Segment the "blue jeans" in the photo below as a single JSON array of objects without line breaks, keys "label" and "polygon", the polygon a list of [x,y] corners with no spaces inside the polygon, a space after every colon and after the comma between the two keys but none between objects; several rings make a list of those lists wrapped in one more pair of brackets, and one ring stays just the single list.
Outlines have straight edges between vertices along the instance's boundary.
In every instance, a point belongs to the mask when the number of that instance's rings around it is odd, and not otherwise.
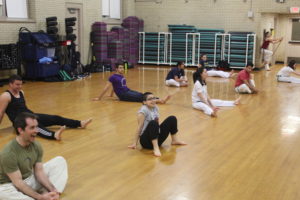
[{"label": "blue jeans", "polygon": [[142,102],[143,100],[143,94],[139,92],[132,90],[130,90],[128,91],[118,95],[119,99],[122,101],[137,102]]}]

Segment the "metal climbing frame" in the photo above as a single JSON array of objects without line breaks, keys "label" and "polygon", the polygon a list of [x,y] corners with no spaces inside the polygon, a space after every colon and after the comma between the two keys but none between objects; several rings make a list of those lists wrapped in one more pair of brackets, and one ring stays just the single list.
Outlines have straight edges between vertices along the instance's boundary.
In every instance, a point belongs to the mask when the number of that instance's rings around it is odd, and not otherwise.
[{"label": "metal climbing frame", "polygon": [[[217,61],[216,63],[217,55],[217,46],[218,48],[217,41],[218,37],[221,37],[221,42],[220,51],[221,49],[220,54],[221,54],[220,56],[221,60],[225,60],[226,59],[225,57],[225,53],[227,49],[227,53],[229,56],[228,55],[227,59],[228,64],[230,61],[230,34],[222,34],[218,33],[216,34],[215,35],[215,39],[214,56],[214,66],[217,66]],[[227,41],[229,41],[227,44],[226,42],[226,38],[228,38],[229,40]]]},{"label": "metal climbing frame", "polygon": [[249,62],[248,61],[249,44],[250,37],[253,37],[253,43],[252,52],[253,50],[252,55],[252,62],[254,65],[255,61],[255,55],[256,39],[256,34],[247,34],[247,39],[246,54],[245,63]]},{"label": "metal climbing frame", "polygon": [[[185,51],[186,49],[185,60],[185,65],[188,66],[194,66],[199,64],[200,54],[200,33],[186,33],[186,46]],[[191,36],[191,48],[189,48],[190,40],[189,42]],[[191,52],[191,58],[190,56],[189,52],[190,54]]]},{"label": "metal climbing frame", "polygon": [[144,64],[146,63],[151,64],[167,64],[171,65],[172,63],[172,33],[164,32],[139,32],[139,58],[138,62]]},{"label": "metal climbing frame", "polygon": [[[230,68],[243,68],[247,62],[251,62],[255,63],[256,34],[247,32],[217,33],[210,40],[212,45],[210,49],[205,46],[207,43],[207,39],[204,34],[198,33],[183,33],[181,38],[177,38],[174,41],[176,35],[169,32],[139,32],[139,63],[158,64],[156,65],[165,64],[171,65],[175,63],[171,61],[181,60],[185,60],[186,66],[195,66],[199,64],[200,52],[206,53],[210,53],[213,67],[217,66],[220,60],[225,60],[230,64]],[[201,46],[201,39],[203,43]]]},{"label": "metal climbing frame", "polygon": [[225,54],[225,58],[227,56],[229,59],[230,68],[235,68],[240,69],[244,68],[247,63],[250,62],[255,62],[255,54],[256,38],[256,34],[255,34],[251,32],[231,32],[227,33],[230,34],[230,38],[226,38],[226,46],[224,46],[230,50]]},{"label": "metal climbing frame", "polygon": [[145,32],[138,32],[139,36],[139,58],[138,62],[144,64],[145,64]]},{"label": "metal climbing frame", "polygon": [[[172,61],[172,56],[171,58],[172,52],[172,33],[166,32],[159,32],[158,35],[158,50],[157,65],[162,64],[167,64],[171,65]],[[160,44],[162,43],[163,44],[163,48],[162,52],[163,56],[162,62],[160,57],[161,53]]]}]

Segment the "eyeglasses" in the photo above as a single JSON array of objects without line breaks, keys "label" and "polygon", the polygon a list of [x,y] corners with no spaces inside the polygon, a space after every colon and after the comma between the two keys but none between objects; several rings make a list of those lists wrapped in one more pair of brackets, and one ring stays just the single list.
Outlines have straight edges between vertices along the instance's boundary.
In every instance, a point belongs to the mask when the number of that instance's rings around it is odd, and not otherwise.
[{"label": "eyeglasses", "polygon": [[157,99],[156,97],[151,97],[149,98],[145,99],[148,101],[149,101]]}]

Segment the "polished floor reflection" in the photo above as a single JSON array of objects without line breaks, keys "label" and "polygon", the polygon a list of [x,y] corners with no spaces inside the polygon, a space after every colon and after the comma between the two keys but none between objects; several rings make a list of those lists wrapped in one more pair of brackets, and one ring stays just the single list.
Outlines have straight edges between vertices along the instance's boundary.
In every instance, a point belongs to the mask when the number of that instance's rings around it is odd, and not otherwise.
[{"label": "polished floor reflection", "polygon": [[[169,69],[152,66],[140,66],[139,68],[131,69],[125,74],[128,86],[132,89],[144,92],[151,91],[161,97],[171,94],[173,98],[165,105],[159,105],[162,120],[171,114],[177,116],[179,124],[179,136],[189,145],[182,147],[171,146],[169,138],[163,145],[161,158],[153,157],[151,151],[141,149],[135,150],[127,149],[136,130],[137,123],[136,114],[142,104],[118,101],[116,97],[111,98],[107,96],[100,102],[94,102],[90,100],[99,94],[111,72],[96,73],[89,77],[78,81],[57,83],[33,82],[26,82],[23,87],[29,108],[36,112],[57,114],[72,118],[81,119],[93,117],[93,123],[86,129],[68,129],[63,134],[61,142],[51,141],[37,138],[42,144],[45,150],[45,161],[56,155],[62,155],[67,159],[69,166],[69,181],[61,200],[139,199],[160,200],[259,200],[280,199],[295,200],[300,199],[300,166],[300,84],[282,83],[277,83],[275,76],[281,66],[274,66],[270,72],[264,71],[254,71],[254,77],[260,93],[253,95],[241,95],[241,105],[230,108],[221,108],[217,118],[212,118],[191,107],[192,76],[193,69],[188,69],[187,74],[191,84],[185,88],[173,88],[164,86],[164,80]],[[211,97],[226,100],[233,100],[239,96],[233,91],[234,79],[208,78],[208,90]],[[15,136],[6,115],[0,126],[0,148]],[[0,90],[2,92],[6,89],[4,85]]]}]

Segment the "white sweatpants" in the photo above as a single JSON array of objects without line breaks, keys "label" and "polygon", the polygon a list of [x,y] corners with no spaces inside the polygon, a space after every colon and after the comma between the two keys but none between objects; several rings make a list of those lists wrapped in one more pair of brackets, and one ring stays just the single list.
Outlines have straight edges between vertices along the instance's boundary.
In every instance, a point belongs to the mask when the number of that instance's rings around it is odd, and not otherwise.
[{"label": "white sweatpants", "polygon": [[277,78],[278,82],[283,82],[296,83],[300,83],[300,79],[299,78],[291,77],[286,77],[278,76]]},{"label": "white sweatpants", "polygon": [[261,54],[262,52],[264,62],[270,63],[272,58],[273,52],[270,50],[265,49],[261,49]]},{"label": "white sweatpants", "polygon": [[[192,104],[193,108],[203,111],[205,114],[210,115],[213,113],[212,107],[211,109],[207,104],[206,104],[202,102],[197,102]],[[235,106],[234,101],[227,101],[216,99],[211,99],[211,102],[213,106],[220,107],[230,107]]]},{"label": "white sweatpants", "polygon": [[166,80],[165,83],[167,86],[171,86],[180,87],[180,83],[173,79],[168,79],[170,80]]},{"label": "white sweatpants", "polygon": [[216,77],[229,78],[230,77],[230,73],[228,72],[214,70],[211,70],[207,71],[208,76],[212,76],[215,77],[218,76]]},{"label": "white sweatpants", "polygon": [[[245,84],[241,84],[241,85],[235,88],[235,91],[238,93],[247,93],[251,94],[252,92],[250,88]],[[255,88],[255,83],[253,79],[250,80],[250,84],[252,84]]]},{"label": "white sweatpants", "polygon": [[[177,82],[177,81],[173,79],[168,79],[170,80],[166,80],[165,83],[167,86],[171,86],[180,87],[181,86],[180,82]],[[182,83],[186,84],[187,83],[186,80],[187,80],[185,76],[184,78],[183,76],[179,78],[182,80],[184,80]]]},{"label": "white sweatpants", "polygon": [[[68,176],[67,162],[66,161],[63,157],[59,156],[50,160],[43,165],[44,171],[48,177],[50,181],[55,187],[59,192],[63,192],[64,189],[67,182]],[[34,200],[34,199],[20,192],[16,189],[12,183],[8,183],[4,184],[0,184],[0,200]],[[27,178],[23,181],[35,191],[39,191],[43,189],[43,187],[39,184],[34,175],[32,175]]]}]

